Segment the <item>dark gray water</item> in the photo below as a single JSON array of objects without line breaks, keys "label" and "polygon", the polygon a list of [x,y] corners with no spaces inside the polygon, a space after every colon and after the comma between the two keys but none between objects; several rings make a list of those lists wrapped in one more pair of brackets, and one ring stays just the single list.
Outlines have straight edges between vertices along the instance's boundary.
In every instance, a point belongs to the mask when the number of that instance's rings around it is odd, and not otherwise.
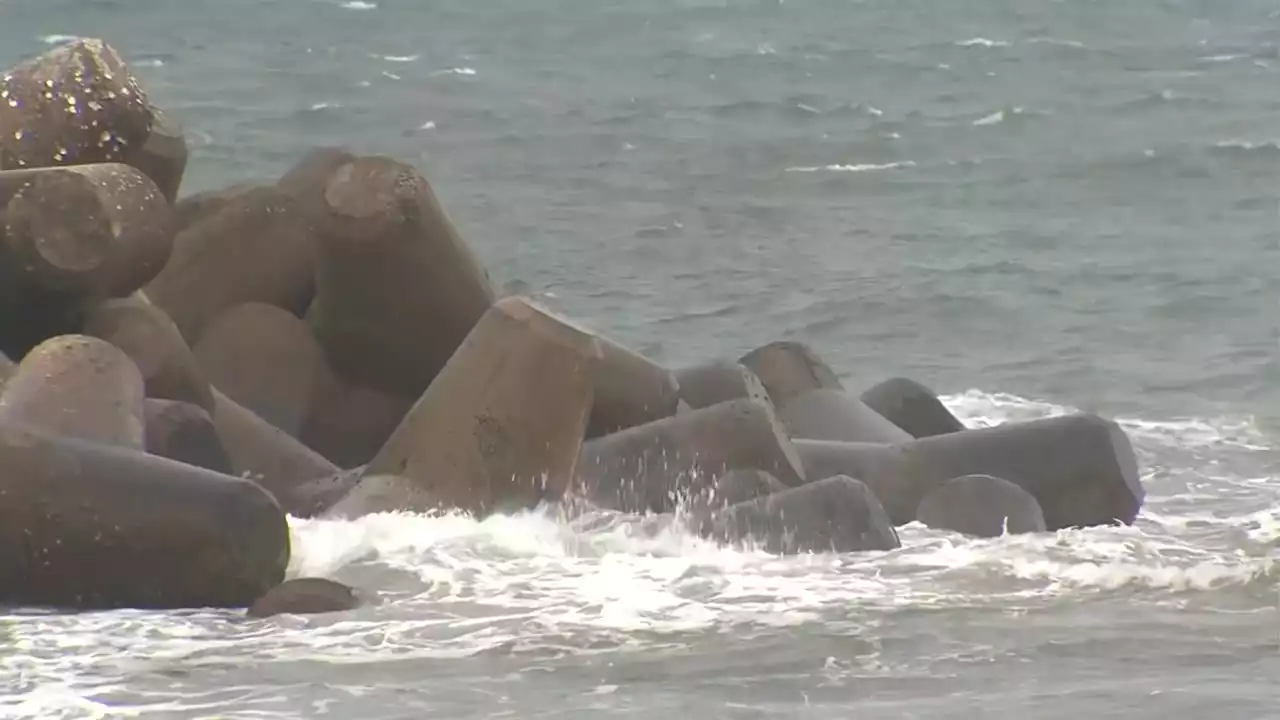
[{"label": "dark gray water", "polygon": [[1135,527],[976,541],[909,526],[902,551],[861,556],[772,557],[748,548],[721,548],[635,518],[595,518],[588,527],[541,515],[486,520],[381,515],[350,523],[295,522],[294,573],[325,574],[384,594],[383,604],[342,616],[257,622],[213,612],[0,617],[0,716],[28,718],[529,718],[1280,717],[1280,128],[1280,9],[1260,0],[1209,1],[611,0],[376,1],[0,0],[0,64],[9,64],[69,35],[102,36],[127,55],[156,102],[180,117],[194,146],[187,191],[279,175],[309,147],[333,143],[417,163],[496,278],[672,365],[741,352],[781,336],[812,342],[854,389],[903,373],[931,384],[974,426],[1085,409],[1120,418],[1139,451],[1150,498]]}]

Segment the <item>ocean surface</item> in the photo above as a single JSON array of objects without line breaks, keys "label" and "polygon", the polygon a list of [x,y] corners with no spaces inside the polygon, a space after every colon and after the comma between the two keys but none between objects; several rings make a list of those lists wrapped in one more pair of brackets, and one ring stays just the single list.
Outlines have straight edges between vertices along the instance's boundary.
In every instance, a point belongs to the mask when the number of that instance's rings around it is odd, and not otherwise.
[{"label": "ocean surface", "polygon": [[810,342],[855,391],[897,374],[930,384],[973,427],[1085,409],[1120,419],[1139,455],[1149,499],[1136,525],[979,541],[908,525],[897,552],[786,557],[705,542],[652,519],[609,515],[565,520],[550,510],[477,522],[462,517],[374,516],[351,522],[295,521],[292,574],[326,575],[379,595],[382,602],[348,614],[255,621],[229,611],[0,614],[1,718],[971,718],[1280,718],[1280,5],[1260,0],[625,0],[220,0],[0,0],[0,66],[75,36],[102,36],[125,54],[156,102],[184,123],[192,149],[186,191],[279,176],[308,149],[322,144],[393,155],[419,166],[502,287],[540,300],[672,366],[740,353],[780,337]]}]

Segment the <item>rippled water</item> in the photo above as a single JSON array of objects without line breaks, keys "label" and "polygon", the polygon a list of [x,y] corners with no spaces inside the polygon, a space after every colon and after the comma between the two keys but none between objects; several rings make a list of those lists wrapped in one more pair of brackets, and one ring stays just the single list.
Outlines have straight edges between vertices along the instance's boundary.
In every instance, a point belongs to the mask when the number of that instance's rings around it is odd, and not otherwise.
[{"label": "rippled water", "polygon": [[900,551],[782,558],[706,543],[656,519],[605,515],[564,520],[549,510],[477,523],[460,517],[373,516],[354,522],[295,521],[293,573],[328,575],[379,595],[380,603],[343,615],[251,621],[229,612],[0,615],[0,716],[40,718],[827,717],[1280,717],[1280,441],[1280,131],[1280,13],[1272,2],[979,0],[528,0],[517,2],[241,0],[0,0],[0,63],[10,63],[72,35],[100,35],[122,49],[156,100],[184,123],[194,150],[186,190],[279,175],[309,147],[327,143],[398,156],[422,167],[462,231],[506,289],[530,293],[660,360],[677,366],[789,336],[814,344],[854,390],[902,373],[949,393],[946,402],[973,426],[1085,409],[1120,418],[1140,456],[1149,498],[1135,526],[978,541],[907,526]]}]

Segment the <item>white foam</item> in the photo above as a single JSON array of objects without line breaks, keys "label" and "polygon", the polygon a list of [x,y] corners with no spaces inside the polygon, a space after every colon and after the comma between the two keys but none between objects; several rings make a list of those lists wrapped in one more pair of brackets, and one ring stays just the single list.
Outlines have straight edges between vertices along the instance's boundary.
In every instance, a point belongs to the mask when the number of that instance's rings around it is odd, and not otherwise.
[{"label": "white foam", "polygon": [[373,10],[378,8],[377,3],[360,0],[352,0],[340,3],[340,7],[349,10]]},{"label": "white foam", "polygon": [[[1114,418],[1130,435],[1175,447],[1207,447],[1220,446],[1259,451],[1274,449],[1252,416],[1231,417],[1220,416],[1212,418],[1181,417],[1159,420],[1120,417]],[[970,389],[961,393],[941,396],[940,400],[959,419],[970,427],[987,427],[1010,421],[1023,421],[1080,412],[1078,408],[1042,400],[1029,399],[1006,393],[990,393],[977,389]]]},{"label": "white foam", "polygon": [[823,166],[799,166],[786,168],[784,172],[797,173],[830,172],[862,173],[915,167],[914,161],[901,161],[879,164],[831,164]]},{"label": "white foam", "polygon": [[1212,146],[1216,150],[1237,151],[1248,151],[1252,152],[1263,151],[1269,153],[1273,153],[1280,149],[1280,142],[1275,140],[1259,141],[1252,141],[1236,139],[1214,142]]},{"label": "white foam", "polygon": [[981,37],[977,37],[957,42],[956,45],[960,47],[981,47],[986,48],[1007,47],[1011,44],[1007,41],[993,40]]},{"label": "white foam", "polygon": [[96,702],[85,697],[68,683],[42,683],[19,698],[7,698],[0,696],[0,710],[5,717],[20,718],[66,718],[70,717],[99,719],[137,717],[139,713],[123,712],[103,703]]},{"label": "white foam", "polygon": [[436,76],[452,74],[466,76],[473,76],[477,75],[477,71],[473,68],[469,67],[456,67],[434,72],[431,74]]},{"label": "white foam", "polygon": [[[596,641],[622,652],[675,642],[680,633],[734,627],[735,633],[849,617],[850,607],[872,619],[880,609],[988,606],[1014,611],[1119,592],[1153,597],[1226,592],[1243,599],[1268,596],[1280,585],[1280,511],[1274,502],[1275,478],[1232,478],[1256,493],[1242,507],[1211,511],[1193,504],[1156,503],[1132,527],[1101,527],[977,540],[913,524],[900,528],[903,548],[886,552],[773,556],[751,545],[722,546],[695,536],[673,519],[602,513],[571,517],[549,508],[479,521],[457,514],[383,513],[350,521],[289,519],[293,552],[288,575],[335,577],[384,596],[378,605],[340,616],[228,622],[228,614],[215,612],[167,614],[130,611],[42,616],[0,616],[9,637],[0,661],[0,676],[20,678],[21,688],[0,698],[0,715],[114,717],[91,700],[114,678],[200,664],[235,663],[246,657],[303,658],[317,662],[356,664],[420,658],[461,658],[488,651],[587,653]],[[1266,441],[1246,419],[1120,420],[1139,443],[1203,444],[1251,458],[1260,452],[1238,442],[1243,435],[1262,446]],[[941,398],[950,409],[973,428],[1075,412],[1063,404],[974,389]],[[183,694],[131,709],[168,712],[217,707],[225,698]]]},{"label": "white foam", "polygon": [[[1049,596],[1130,586],[1176,591],[1205,590],[1251,582],[1276,571],[1275,558],[1254,558],[1244,563],[1232,553],[1177,540],[1158,522],[1137,527],[1093,528],[980,540],[931,531],[914,524],[903,529],[903,549],[850,556],[827,554],[775,557],[750,546],[725,548],[690,534],[675,522],[618,517],[595,528],[542,511],[476,521],[457,515],[380,514],[353,521],[293,520],[296,551],[290,574],[328,575],[353,562],[375,563],[418,577],[432,602],[479,602],[512,610],[535,611],[543,624],[628,630],[644,628],[673,631],[707,627],[730,618],[800,623],[828,608],[855,601],[868,606],[933,605]],[[1280,518],[1255,514],[1221,520],[1222,527],[1252,532],[1261,543],[1280,536]],[[985,578],[969,588],[953,586],[952,579]]]},{"label": "white foam", "polygon": [[1050,37],[1036,37],[1026,40],[1031,44],[1044,44],[1077,49],[1082,49],[1086,47],[1085,43],[1076,40]]},{"label": "white foam", "polygon": [[972,125],[977,126],[981,126],[992,125],[1004,122],[1006,118],[1006,114],[1004,110],[1000,110],[978,119],[972,121]]}]

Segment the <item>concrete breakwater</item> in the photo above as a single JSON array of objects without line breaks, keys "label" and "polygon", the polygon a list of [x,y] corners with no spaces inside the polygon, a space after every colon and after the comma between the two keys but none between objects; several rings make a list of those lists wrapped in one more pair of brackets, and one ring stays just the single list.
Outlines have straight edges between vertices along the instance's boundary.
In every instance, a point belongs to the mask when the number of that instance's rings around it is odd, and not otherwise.
[{"label": "concrete breakwater", "polygon": [[[940,527],[1031,529],[1133,522],[1144,497],[1129,439],[1114,421],[1086,414],[979,429],[966,428],[920,383],[895,378],[857,395],[811,346],[779,340],[737,358],[707,358],[704,367],[671,369],[522,297],[500,297],[419,170],[392,158],[318,148],[275,181],[254,181],[184,198],[179,191],[188,156],[179,120],[154,107],[117,53],[103,41],[81,39],[9,69],[0,85],[0,347],[8,359],[0,367],[0,602],[79,608],[249,606],[282,583],[289,556],[286,516],[351,516],[390,510],[462,509],[480,516],[552,502],[587,503],[632,512],[670,513],[688,507],[692,528],[727,542],[754,539],[773,552],[885,550],[899,544],[893,527],[919,519]],[[324,593],[298,592],[300,610]],[[767,479],[743,485],[746,473],[766,473]],[[1040,522],[1007,517],[1012,506]]]}]

